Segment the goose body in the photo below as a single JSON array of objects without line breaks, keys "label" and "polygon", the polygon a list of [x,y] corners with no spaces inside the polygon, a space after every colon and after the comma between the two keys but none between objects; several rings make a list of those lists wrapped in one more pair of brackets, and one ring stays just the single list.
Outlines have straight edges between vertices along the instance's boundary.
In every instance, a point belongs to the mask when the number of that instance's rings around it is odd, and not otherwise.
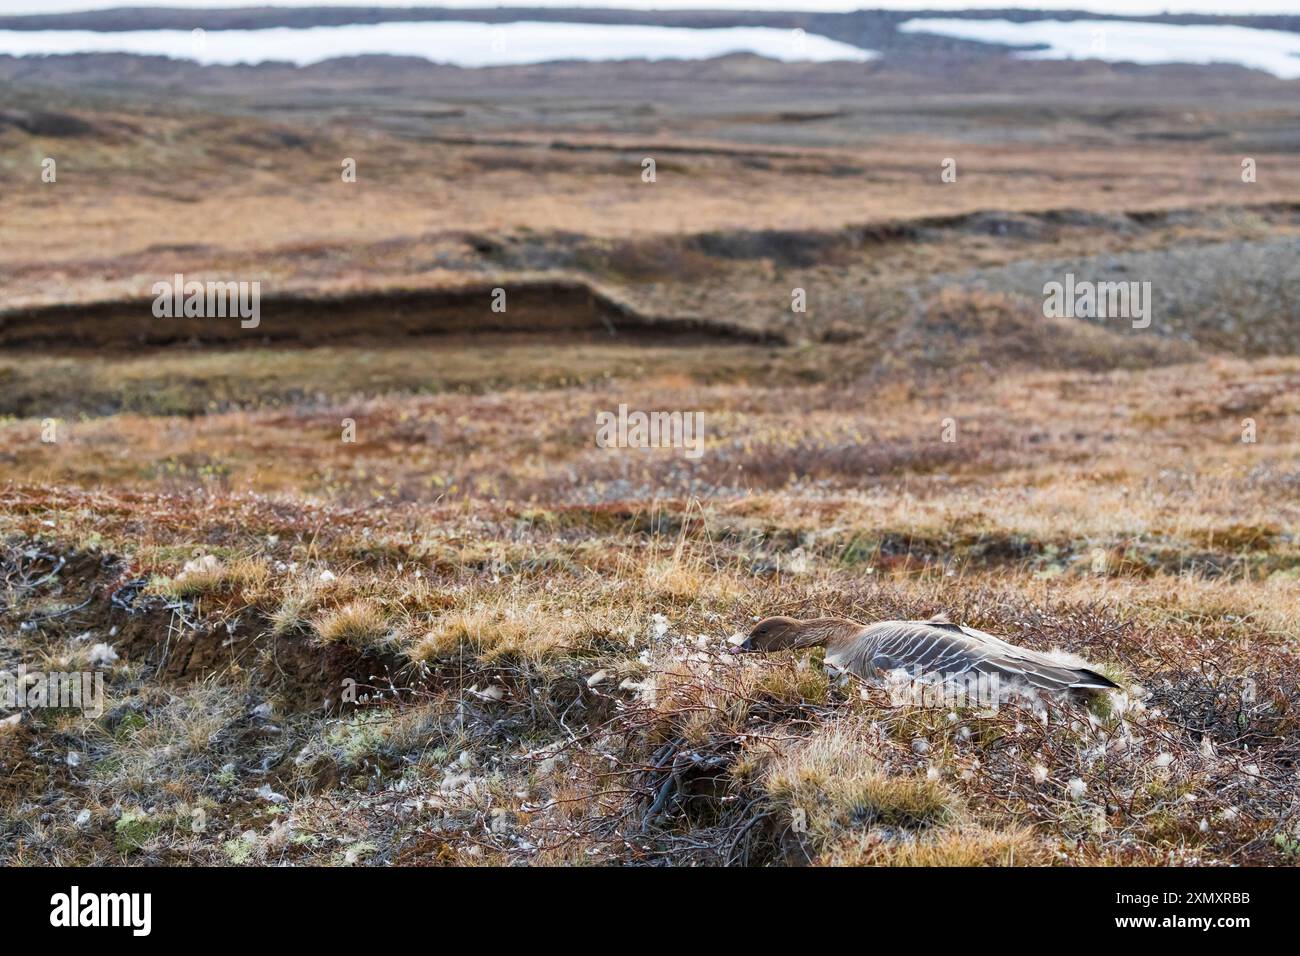
[{"label": "goose body", "polygon": [[800,622],[789,618],[769,618],[758,623],[738,649],[744,651],[771,651],[789,647],[826,646],[828,665],[864,678],[874,678],[900,670],[924,680],[953,683],[982,678],[1010,686],[1021,684],[1040,690],[1084,695],[1115,689],[1120,686],[1091,668],[1062,662],[1048,655],[1015,645],[986,632],[953,624],[942,616],[923,621],[894,620],[867,625],[832,617]]}]

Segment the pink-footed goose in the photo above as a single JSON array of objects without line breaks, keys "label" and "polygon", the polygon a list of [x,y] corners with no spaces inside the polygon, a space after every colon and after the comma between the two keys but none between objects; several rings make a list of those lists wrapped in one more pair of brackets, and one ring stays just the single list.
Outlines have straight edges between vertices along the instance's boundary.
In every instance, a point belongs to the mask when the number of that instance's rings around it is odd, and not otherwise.
[{"label": "pink-footed goose", "polygon": [[1120,687],[1093,669],[1066,663],[1042,653],[1019,647],[986,632],[953,624],[941,614],[926,621],[885,621],[867,625],[840,618],[823,618],[801,621],[786,617],[771,617],[759,622],[733,651],[770,652],[790,648],[826,646],[826,663],[866,679],[901,669],[914,675],[940,675],[944,681],[960,681],[968,675],[991,677],[1008,684],[1022,682],[1035,689],[1086,696]]}]

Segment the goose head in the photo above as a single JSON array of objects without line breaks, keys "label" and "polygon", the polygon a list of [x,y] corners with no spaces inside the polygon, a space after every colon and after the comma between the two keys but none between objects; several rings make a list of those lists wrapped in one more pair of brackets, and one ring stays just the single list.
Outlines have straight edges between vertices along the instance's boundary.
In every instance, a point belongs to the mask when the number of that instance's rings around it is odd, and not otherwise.
[{"label": "goose head", "polygon": [[795,647],[808,646],[806,623],[787,617],[768,617],[755,624],[743,642],[732,649],[733,653],[750,652],[768,653]]},{"label": "goose head", "polygon": [[764,619],[755,624],[743,642],[731,649],[733,653],[750,652],[769,653],[787,649],[827,646],[833,649],[839,648],[857,638],[863,629],[861,624],[842,618],[825,617],[801,621],[792,618],[776,616]]}]

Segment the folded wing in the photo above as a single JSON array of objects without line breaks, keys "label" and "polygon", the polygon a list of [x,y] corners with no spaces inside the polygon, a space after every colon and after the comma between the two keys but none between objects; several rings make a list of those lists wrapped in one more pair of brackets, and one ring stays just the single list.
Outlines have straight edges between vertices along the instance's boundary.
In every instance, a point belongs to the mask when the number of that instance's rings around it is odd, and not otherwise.
[{"label": "folded wing", "polygon": [[1019,647],[985,632],[952,624],[941,620],[927,621],[886,621],[864,628],[852,647],[839,655],[838,665],[862,676],[899,669],[921,676],[939,674],[944,681],[960,679],[970,674],[993,675],[1006,682],[1022,681],[1033,687],[1051,691],[1081,691],[1110,689],[1119,686],[1091,669],[1064,664],[1038,652]]}]

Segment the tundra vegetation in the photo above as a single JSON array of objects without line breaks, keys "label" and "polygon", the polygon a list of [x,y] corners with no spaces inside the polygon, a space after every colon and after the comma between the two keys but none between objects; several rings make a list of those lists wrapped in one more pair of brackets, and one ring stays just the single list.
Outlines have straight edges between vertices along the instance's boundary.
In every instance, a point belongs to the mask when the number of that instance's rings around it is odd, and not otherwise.
[{"label": "tundra vegetation", "polygon": [[[473,83],[441,68],[365,61],[284,76],[276,104],[259,105],[253,90],[281,67],[210,69],[203,99],[148,107],[149,74],[96,57],[0,66],[62,122],[0,124],[0,168],[15,183],[0,261],[0,669],[104,675],[104,711],[0,709],[0,856],[7,864],[450,864],[973,865],[1288,864],[1300,854],[1297,784],[1300,613],[1300,351],[1295,86],[1237,70],[955,61],[960,111],[914,63],[871,65],[871,80],[910,106],[861,94],[862,68],[765,64],[742,57],[698,65],[569,66],[483,71]],[[887,688],[827,679],[817,650],[762,657],[726,654],[726,639],[764,615],[920,618],[940,612],[1023,645],[1081,655],[1127,688],[1105,702],[1008,703],[996,711],[892,704]],[[159,341],[148,290],[173,277],[262,282],[261,325]],[[1043,316],[1043,286],[1066,277],[1151,282],[1151,325]],[[622,407],[698,415],[701,449],[598,447],[598,422]],[[495,314],[457,291],[528,282],[526,309]],[[671,93],[679,69],[716,93],[705,113]],[[313,120],[315,82],[343,97],[334,118]],[[40,183],[39,158],[60,155],[58,183]],[[659,148],[657,182],[641,182],[640,159]],[[1241,154],[1259,158],[1258,183],[1239,181]],[[491,109],[549,77],[515,112]],[[444,113],[428,105],[429,75],[440,79]],[[357,182],[339,180],[341,158],[357,158]],[[948,156],[958,157],[956,183],[939,180]]]}]

